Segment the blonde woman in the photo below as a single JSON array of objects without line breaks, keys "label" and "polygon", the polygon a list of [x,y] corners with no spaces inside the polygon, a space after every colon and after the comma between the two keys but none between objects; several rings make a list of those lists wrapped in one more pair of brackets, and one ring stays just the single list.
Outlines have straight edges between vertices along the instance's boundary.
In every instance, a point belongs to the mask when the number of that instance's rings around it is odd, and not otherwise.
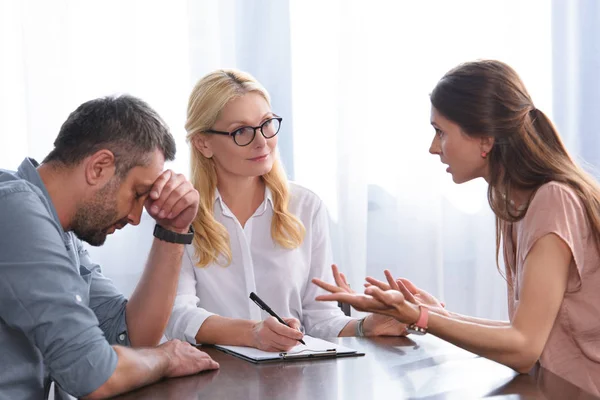
[{"label": "blonde woman", "polygon": [[[191,149],[191,181],[200,194],[200,208],[194,223],[195,237],[184,257],[175,304],[167,329],[167,336],[195,343],[249,346],[269,351],[285,351],[296,345],[304,333],[320,338],[360,335],[401,335],[405,327],[392,318],[375,315],[359,320],[345,316],[337,306],[315,301],[318,289],[309,282],[314,277],[332,281],[327,212],[322,201],[312,192],[298,185],[289,183],[278,158],[277,139],[283,119],[272,111],[268,93],[251,75],[235,70],[217,70],[200,80],[190,96],[186,128]],[[250,292],[256,292],[290,327],[263,313],[249,298]]]}]

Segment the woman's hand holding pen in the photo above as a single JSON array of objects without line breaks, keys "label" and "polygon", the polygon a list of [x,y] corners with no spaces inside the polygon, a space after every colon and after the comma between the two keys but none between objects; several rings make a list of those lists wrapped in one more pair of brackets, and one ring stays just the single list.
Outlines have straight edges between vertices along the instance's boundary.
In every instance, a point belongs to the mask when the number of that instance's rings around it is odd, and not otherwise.
[{"label": "woman's hand holding pen", "polygon": [[255,324],[252,330],[252,336],[253,346],[261,350],[277,352],[282,351],[288,351],[295,346],[299,344],[298,340],[302,339],[304,335],[300,331],[300,322],[294,318],[282,318],[290,327],[281,324],[275,317],[270,317]]}]

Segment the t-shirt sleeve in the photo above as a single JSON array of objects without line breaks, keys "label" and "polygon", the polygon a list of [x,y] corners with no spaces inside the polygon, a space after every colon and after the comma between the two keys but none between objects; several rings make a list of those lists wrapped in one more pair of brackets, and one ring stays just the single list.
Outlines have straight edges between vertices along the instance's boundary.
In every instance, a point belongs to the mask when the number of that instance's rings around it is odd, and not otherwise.
[{"label": "t-shirt sleeve", "polygon": [[563,240],[571,250],[575,266],[570,272],[569,284],[567,291],[577,291],[581,285],[581,277],[585,267],[584,262],[585,246],[591,234],[587,217],[583,204],[574,191],[564,185],[555,183],[550,183],[541,187],[535,195],[532,201],[522,224],[523,228],[518,242],[519,252],[523,261],[539,239],[549,234],[554,234]]},{"label": "t-shirt sleeve", "polygon": [[24,335],[41,353],[50,376],[60,387],[72,395],[82,397],[96,390],[112,375],[117,363],[117,355],[105,339],[92,310],[81,300],[87,296],[87,287],[68,255],[60,229],[37,194],[30,191],[20,191],[2,195],[0,199],[0,222],[3,232],[0,236],[0,319],[8,326]]}]

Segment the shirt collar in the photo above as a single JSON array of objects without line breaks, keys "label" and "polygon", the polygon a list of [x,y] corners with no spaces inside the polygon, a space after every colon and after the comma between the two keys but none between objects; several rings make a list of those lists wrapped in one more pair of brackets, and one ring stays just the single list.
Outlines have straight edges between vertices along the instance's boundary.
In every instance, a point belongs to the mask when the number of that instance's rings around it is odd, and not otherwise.
[{"label": "shirt collar", "polygon": [[[261,215],[267,210],[267,206],[270,204],[273,209],[273,199],[272,192],[269,187],[265,185],[265,198],[254,214],[256,216]],[[215,188],[214,203],[218,202],[223,212],[223,214],[231,217],[235,216],[233,214],[224,202],[218,188]]]},{"label": "shirt collar", "polygon": [[44,183],[41,178],[37,169],[39,163],[35,159],[31,158],[25,158],[18,168],[17,175],[18,176],[32,184],[39,189],[47,200],[51,210],[53,217],[58,225],[62,229],[61,223],[51,198],[48,192]]},{"label": "shirt collar", "polygon": [[37,168],[39,164],[35,159],[31,158],[25,158],[18,168],[18,176],[27,181],[33,184],[37,187],[44,192],[46,192],[45,186],[38,173]]},{"label": "shirt collar", "polygon": [[261,214],[265,212],[267,208],[267,205],[271,204],[270,205],[272,209],[273,207],[273,200],[272,193],[269,187],[265,185],[265,200],[259,209],[263,210],[259,213]]}]

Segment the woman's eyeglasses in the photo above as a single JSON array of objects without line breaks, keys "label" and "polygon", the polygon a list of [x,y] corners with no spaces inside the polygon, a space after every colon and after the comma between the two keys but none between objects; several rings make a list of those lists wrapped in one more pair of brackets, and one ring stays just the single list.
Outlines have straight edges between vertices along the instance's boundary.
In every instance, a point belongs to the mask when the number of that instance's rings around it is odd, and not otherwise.
[{"label": "woman's eyeglasses", "polygon": [[239,146],[247,146],[254,140],[257,130],[260,130],[265,139],[269,139],[275,136],[280,130],[282,119],[281,117],[276,116],[265,121],[259,126],[255,127],[247,126],[241,127],[231,132],[218,131],[214,130],[207,130],[206,133],[225,135],[232,136],[235,143]]}]

